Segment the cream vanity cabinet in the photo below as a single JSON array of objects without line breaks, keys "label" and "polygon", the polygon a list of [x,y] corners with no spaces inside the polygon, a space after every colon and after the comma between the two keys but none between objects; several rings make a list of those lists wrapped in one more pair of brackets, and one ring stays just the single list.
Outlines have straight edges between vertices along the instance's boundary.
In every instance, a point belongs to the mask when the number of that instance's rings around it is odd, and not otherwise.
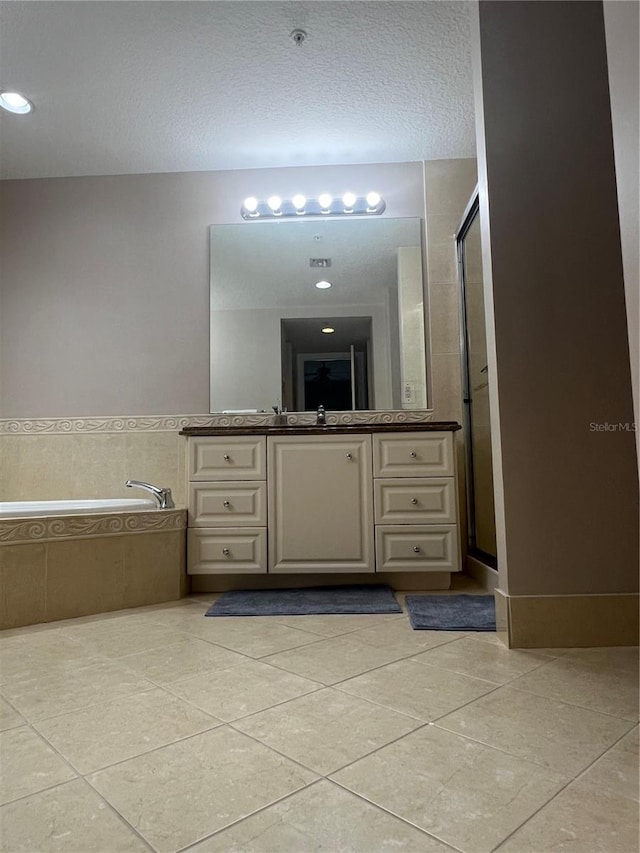
[{"label": "cream vanity cabinet", "polygon": [[190,435],[188,446],[189,493],[188,570],[189,574],[292,573],[453,572],[460,570],[453,432],[428,430],[378,431],[348,429],[305,433],[304,428],[240,435]]}]

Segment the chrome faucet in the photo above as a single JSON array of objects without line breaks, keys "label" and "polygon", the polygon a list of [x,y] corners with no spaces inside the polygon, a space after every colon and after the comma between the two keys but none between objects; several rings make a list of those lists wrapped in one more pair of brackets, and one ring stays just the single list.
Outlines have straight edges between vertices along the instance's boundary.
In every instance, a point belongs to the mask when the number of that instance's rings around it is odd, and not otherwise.
[{"label": "chrome faucet", "polygon": [[158,502],[160,509],[170,509],[175,507],[170,488],[166,488],[158,487],[148,483],[135,480],[127,480],[125,484],[126,487],[137,487],[145,490],[149,492],[155,497]]},{"label": "chrome faucet", "polygon": [[316,425],[326,425],[326,414],[324,405],[320,404],[318,407]]},{"label": "chrome faucet", "polygon": [[271,407],[274,413],[274,426],[286,426],[288,422],[286,409],[283,410],[279,404],[279,403]]}]

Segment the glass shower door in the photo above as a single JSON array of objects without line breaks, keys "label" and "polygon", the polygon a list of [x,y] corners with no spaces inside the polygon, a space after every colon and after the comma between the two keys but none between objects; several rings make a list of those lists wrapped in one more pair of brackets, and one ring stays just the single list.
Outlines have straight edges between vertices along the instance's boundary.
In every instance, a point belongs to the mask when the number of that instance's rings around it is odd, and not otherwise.
[{"label": "glass shower door", "polygon": [[477,192],[472,199],[456,237],[461,291],[462,317],[462,336],[464,423],[467,461],[468,553],[491,567],[496,568],[496,540],[490,421],[484,286],[483,282],[478,199]]}]

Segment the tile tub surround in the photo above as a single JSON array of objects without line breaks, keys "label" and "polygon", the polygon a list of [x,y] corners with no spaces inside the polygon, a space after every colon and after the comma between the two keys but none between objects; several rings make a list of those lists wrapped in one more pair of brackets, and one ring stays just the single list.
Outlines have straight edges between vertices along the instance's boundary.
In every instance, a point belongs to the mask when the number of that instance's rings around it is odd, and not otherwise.
[{"label": "tile tub surround", "polygon": [[159,510],[147,512],[90,514],[0,520],[0,628],[5,629],[178,599],[186,593],[185,546],[186,510]]},{"label": "tile tub surround", "polygon": [[[205,619],[212,594],[171,603],[6,631],[0,635],[0,719],[6,729],[0,737],[3,764],[12,769],[0,787],[1,850],[82,853],[155,850],[159,853],[317,853],[329,849],[368,853],[396,849],[426,853],[540,852],[576,849],[583,853],[627,853],[638,848],[638,712],[629,705],[637,680],[638,650],[629,648],[510,651],[492,634],[411,631],[406,613],[387,615]],[[323,676],[328,660],[349,658],[350,666]],[[593,697],[607,697],[607,707],[585,704],[587,680]]]}]

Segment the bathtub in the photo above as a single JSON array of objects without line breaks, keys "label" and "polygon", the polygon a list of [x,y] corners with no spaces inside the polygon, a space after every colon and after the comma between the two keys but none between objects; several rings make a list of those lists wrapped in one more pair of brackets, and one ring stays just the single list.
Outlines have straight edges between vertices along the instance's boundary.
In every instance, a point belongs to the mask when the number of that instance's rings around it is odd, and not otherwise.
[{"label": "bathtub", "polygon": [[131,499],[19,501],[0,502],[0,580],[3,590],[0,612],[0,630],[177,600],[189,591],[185,563],[185,547],[186,509],[159,509],[156,501],[148,498]]},{"label": "bathtub", "polygon": [[111,513],[116,512],[149,511],[159,508],[157,502],[151,499],[138,499],[69,500],[27,501],[16,501],[0,502],[0,518],[20,518],[38,516],[50,516]]}]

